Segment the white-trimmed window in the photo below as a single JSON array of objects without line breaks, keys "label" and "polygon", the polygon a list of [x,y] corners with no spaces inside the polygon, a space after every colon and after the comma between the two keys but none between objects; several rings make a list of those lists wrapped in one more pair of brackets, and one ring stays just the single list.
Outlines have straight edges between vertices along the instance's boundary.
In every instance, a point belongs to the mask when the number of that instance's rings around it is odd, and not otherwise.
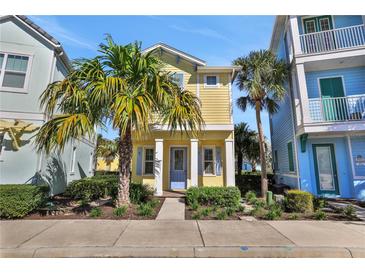
[{"label": "white-trimmed window", "polygon": [[219,76],[217,75],[205,75],[204,78],[204,87],[206,87],[210,88],[210,87],[214,88],[219,87]]},{"label": "white-trimmed window", "polygon": [[143,171],[144,175],[153,175],[154,173],[154,150],[155,149],[146,147],[145,146],[144,151],[143,160],[144,158],[143,165]]},{"label": "white-trimmed window", "polygon": [[172,81],[175,83],[182,89],[184,88],[184,73],[182,72],[177,72],[173,74],[172,75]]},{"label": "white-trimmed window", "polygon": [[0,89],[8,91],[16,91],[23,92],[26,90],[30,73],[30,69],[31,57],[27,55],[7,53],[0,52]]},{"label": "white-trimmed window", "polygon": [[205,146],[207,147],[203,147],[203,169],[204,175],[214,175],[215,173],[215,147],[213,146]]}]

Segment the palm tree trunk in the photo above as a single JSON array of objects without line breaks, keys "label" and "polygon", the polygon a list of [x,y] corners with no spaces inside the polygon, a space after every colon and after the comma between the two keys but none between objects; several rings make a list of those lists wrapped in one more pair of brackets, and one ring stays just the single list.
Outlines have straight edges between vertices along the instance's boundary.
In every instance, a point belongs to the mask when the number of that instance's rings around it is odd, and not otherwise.
[{"label": "palm tree trunk", "polygon": [[130,203],[129,194],[129,185],[131,176],[130,172],[132,157],[133,150],[131,134],[131,127],[129,124],[126,131],[127,132],[123,135],[120,129],[119,134],[120,138],[119,143],[119,176],[118,195],[116,203],[118,207],[122,205],[128,204]]},{"label": "palm tree trunk", "polygon": [[251,164],[252,172],[256,172],[257,170],[256,165],[256,161],[252,161]]},{"label": "palm tree trunk", "polygon": [[260,101],[256,101],[255,105],[256,115],[257,124],[259,140],[260,155],[261,173],[261,197],[266,198],[266,194],[268,190],[267,171],[266,172],[265,146],[263,130],[260,113],[260,109],[261,104]]},{"label": "palm tree trunk", "polygon": [[242,164],[243,158],[242,152],[238,152],[237,155],[237,161],[238,175],[241,175],[242,168]]}]

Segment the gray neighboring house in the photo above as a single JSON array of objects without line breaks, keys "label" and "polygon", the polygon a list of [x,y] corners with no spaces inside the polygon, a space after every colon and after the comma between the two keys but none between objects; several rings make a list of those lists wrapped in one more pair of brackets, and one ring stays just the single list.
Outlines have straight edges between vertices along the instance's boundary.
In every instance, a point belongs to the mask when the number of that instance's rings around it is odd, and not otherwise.
[{"label": "gray neighboring house", "polygon": [[85,139],[73,140],[65,147],[64,151],[46,155],[35,151],[32,137],[36,131],[46,120],[44,112],[39,107],[39,97],[49,83],[63,79],[70,68],[69,60],[64,50],[59,42],[25,16],[0,16],[0,184],[18,184],[48,182],[54,195],[64,191],[65,187],[71,180],[94,175],[94,155],[96,139],[91,140]]}]

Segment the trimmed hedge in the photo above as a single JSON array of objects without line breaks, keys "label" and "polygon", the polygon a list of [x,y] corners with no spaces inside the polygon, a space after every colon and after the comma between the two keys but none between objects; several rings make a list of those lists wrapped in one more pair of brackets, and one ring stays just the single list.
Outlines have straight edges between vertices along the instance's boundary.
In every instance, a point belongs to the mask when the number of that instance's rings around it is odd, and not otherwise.
[{"label": "trimmed hedge", "polygon": [[[244,196],[249,191],[253,191],[257,194],[256,195],[260,196],[261,190],[261,175],[259,174],[245,174],[237,175],[236,173],[235,180],[235,184],[239,189],[241,191],[241,195]],[[270,188],[270,183],[272,182],[273,176],[272,174],[268,174],[267,176],[268,178],[269,186]]]},{"label": "trimmed hedge", "polygon": [[8,185],[0,185],[0,217],[9,219],[14,218],[21,218],[25,216],[45,203],[47,199],[49,190],[48,186],[40,186],[25,184],[19,185],[12,184]]},{"label": "trimmed hedge", "polygon": [[208,206],[213,205],[225,207],[238,207],[240,204],[241,195],[239,189],[236,187],[192,187],[187,190],[186,195],[186,200],[188,205],[198,204],[201,205],[206,205]]},{"label": "trimmed hedge", "polygon": [[[118,177],[114,175],[97,175],[97,176],[76,180],[70,183],[66,188],[65,195],[71,197],[75,199],[80,199],[89,201],[94,200],[108,196],[112,197],[113,200],[117,198],[118,192]],[[136,204],[141,203],[147,201],[149,196],[153,195],[153,190],[149,186],[139,183],[135,183],[131,182],[129,186],[131,202]]]},{"label": "trimmed hedge", "polygon": [[289,190],[286,195],[286,200],[285,205],[286,209],[290,212],[309,213],[313,212],[313,196],[311,193],[303,191],[297,190]]}]

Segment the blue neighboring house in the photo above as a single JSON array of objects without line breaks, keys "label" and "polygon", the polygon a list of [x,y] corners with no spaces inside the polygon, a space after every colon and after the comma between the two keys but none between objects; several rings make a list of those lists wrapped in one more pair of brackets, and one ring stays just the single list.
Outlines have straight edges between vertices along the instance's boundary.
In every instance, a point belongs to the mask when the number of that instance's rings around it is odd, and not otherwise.
[{"label": "blue neighboring house", "polygon": [[365,33],[364,28],[365,16],[278,16],[275,21],[270,48],[279,58],[286,60],[290,68],[290,72],[286,86],[288,93],[281,105],[279,112],[270,117],[271,135],[274,168],[276,181],[310,192],[317,196],[351,198],[365,200]]}]

